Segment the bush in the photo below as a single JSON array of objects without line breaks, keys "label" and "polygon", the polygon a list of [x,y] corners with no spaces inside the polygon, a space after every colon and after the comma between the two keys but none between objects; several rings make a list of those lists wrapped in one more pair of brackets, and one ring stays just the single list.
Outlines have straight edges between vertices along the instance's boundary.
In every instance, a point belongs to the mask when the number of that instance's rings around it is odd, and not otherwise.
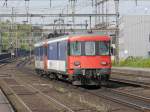
[{"label": "bush", "polygon": [[120,66],[133,67],[139,67],[146,68],[150,67],[150,58],[146,58],[136,57],[129,56],[131,57],[128,57],[128,58],[124,60],[120,60],[120,63],[119,64],[115,64],[113,63],[114,66]]}]

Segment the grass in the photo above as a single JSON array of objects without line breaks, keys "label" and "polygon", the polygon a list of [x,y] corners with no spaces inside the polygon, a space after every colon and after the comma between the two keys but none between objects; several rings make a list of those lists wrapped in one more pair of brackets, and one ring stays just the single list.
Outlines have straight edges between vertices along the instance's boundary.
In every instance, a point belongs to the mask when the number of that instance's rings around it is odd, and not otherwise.
[{"label": "grass", "polygon": [[127,67],[135,67],[146,68],[150,68],[150,58],[146,58],[136,57],[128,57],[127,59],[123,60],[121,60],[119,64],[114,64],[113,62],[113,66]]}]

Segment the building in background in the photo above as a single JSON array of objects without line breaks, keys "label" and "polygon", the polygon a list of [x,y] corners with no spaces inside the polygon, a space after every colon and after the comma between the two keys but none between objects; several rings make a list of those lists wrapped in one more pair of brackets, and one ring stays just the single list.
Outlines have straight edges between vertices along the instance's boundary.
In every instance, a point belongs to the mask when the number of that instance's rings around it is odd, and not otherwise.
[{"label": "building in background", "polygon": [[127,16],[122,16],[120,20],[120,35],[119,53],[120,58],[126,58],[130,56],[137,57],[143,57],[145,58],[150,57],[150,15],[125,15]]}]

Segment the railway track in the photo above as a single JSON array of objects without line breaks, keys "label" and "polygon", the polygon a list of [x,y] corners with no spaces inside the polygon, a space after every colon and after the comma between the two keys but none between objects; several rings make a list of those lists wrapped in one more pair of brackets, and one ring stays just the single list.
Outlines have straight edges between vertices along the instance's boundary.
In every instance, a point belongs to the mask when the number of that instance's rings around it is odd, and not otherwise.
[{"label": "railway track", "polygon": [[0,67],[2,67],[8,64],[9,60],[10,61],[12,60],[9,58],[5,59],[0,60]]},{"label": "railway track", "polygon": [[18,59],[16,58],[12,58],[14,59],[8,58],[0,60],[0,68],[4,66],[9,64],[10,63],[14,62]]},{"label": "railway track", "polygon": [[[3,88],[5,92],[9,98],[12,102],[14,107],[15,107],[17,111],[26,112],[35,112],[33,111],[42,112],[47,112],[51,111],[53,112],[54,110],[49,108],[51,105],[47,103],[46,102],[46,101],[42,99],[44,98],[40,98],[42,97],[38,95],[38,92],[32,90],[28,90],[30,89],[24,86],[26,85],[18,84],[20,83],[14,84],[12,83],[15,82],[13,79],[9,79],[9,81],[13,84],[9,84],[9,87],[8,84],[5,82],[3,82]],[[59,110],[55,110],[56,112]],[[8,89],[9,91],[9,92],[7,91]]]},{"label": "railway track", "polygon": [[[146,97],[145,97],[138,95],[133,94],[121,91],[121,90],[112,89],[105,87],[100,88],[102,89],[95,90],[91,89],[93,90],[89,90],[85,88],[79,87],[75,87],[77,89],[84,92],[89,93],[95,96],[99,96],[97,97],[102,98],[116,103],[124,105],[130,108],[133,108],[140,111],[145,112],[150,112],[150,98]],[[70,85],[71,86],[72,86],[73,89],[74,87],[75,86]]]},{"label": "railway track", "polygon": [[134,98],[139,100],[142,101],[149,103],[150,103],[150,97],[146,97],[138,95],[136,95],[132,93],[126,92],[119,90],[112,89],[111,91],[115,93],[120,94]]},{"label": "railway track", "polygon": [[100,97],[105,98],[114,102],[118,102],[117,103],[125,105],[139,110],[143,112],[149,112],[150,110],[150,102],[149,98],[145,98],[145,97],[138,96],[131,94],[123,92],[110,89],[104,88],[104,89],[96,91],[87,91],[90,92],[92,94],[93,94]]},{"label": "railway track", "polygon": [[[61,98],[59,96],[65,97],[64,96],[58,93],[59,92],[52,89],[46,84],[41,84],[42,79],[39,83],[38,81],[40,80],[34,80],[36,81],[36,85],[35,83],[31,81],[30,84],[26,82],[29,80],[24,78],[28,77],[33,80],[35,79],[28,76],[20,76],[20,77],[14,72],[15,73],[10,75],[12,76],[10,76],[6,74],[3,75],[7,75],[7,77],[3,77],[0,82],[0,84],[8,97],[12,102],[13,106],[17,108],[15,109],[20,112],[35,112],[33,111],[40,112],[98,112],[95,108],[91,108],[84,104],[79,103],[81,102],[75,103],[77,102],[71,103],[70,104],[70,100],[65,101],[65,98],[62,101]],[[20,66],[16,66],[16,67],[21,69],[29,60],[25,60],[18,62]],[[59,98],[56,97],[55,94],[59,94],[58,96]],[[41,88],[38,88],[39,87]]]},{"label": "railway track", "polygon": [[118,78],[111,78],[110,81],[113,82],[117,82],[122,83],[129,84],[137,86],[145,87],[146,88],[150,88],[150,83],[142,82],[130,80]]},{"label": "railway track", "polygon": [[[82,91],[84,89],[84,92],[87,92],[91,94],[105,99],[110,100],[119,104],[125,105],[129,107],[134,108],[141,111],[148,112],[150,111],[150,98],[144,97],[137,95],[123,92],[118,90],[112,89],[106,87],[102,89],[98,90],[93,90],[91,91],[80,87],[77,87],[78,89]],[[149,88],[149,86],[144,84],[141,84],[134,82],[131,83],[131,82],[119,80],[110,80],[117,83],[122,83],[122,82],[127,84],[135,86],[139,86]],[[71,87],[73,87],[72,84]]]},{"label": "railway track", "polygon": [[[6,78],[4,86],[6,93],[9,89],[8,95],[12,101],[16,100],[15,104],[14,106],[18,108],[19,110],[21,106],[24,112],[32,112],[36,110],[41,110],[38,112],[49,112],[50,110],[56,112],[61,110],[57,110],[58,108],[66,112],[97,112],[97,109],[93,108],[94,107],[89,108],[89,105],[88,106],[82,105],[82,107],[79,101],[76,105],[77,106],[70,105],[71,103],[71,99],[69,99],[69,102],[66,101],[61,99],[61,97],[64,97],[63,94],[68,94],[68,95],[73,92],[77,95],[79,94],[80,97],[79,100],[83,100],[84,104],[89,104],[88,99],[91,97],[91,98],[95,100],[99,99],[103,99],[107,101],[108,102],[113,102],[123,106],[131,109],[133,108],[138,111],[146,112],[150,112],[149,98],[144,98],[146,97],[139,96],[132,94],[127,93],[113,89],[102,87],[102,89],[90,90],[81,87],[71,86],[73,85],[66,86],[69,85],[61,81],[51,81],[52,83],[56,83],[56,86],[60,85],[61,86],[66,89],[67,87],[67,92],[64,92],[60,94],[51,88],[52,85],[48,83],[49,81],[48,79],[44,78],[38,78],[32,70],[24,68],[22,67],[25,65],[22,61],[23,64],[20,64],[20,70],[31,75],[25,75],[22,80],[20,76],[15,77],[15,75],[12,77]],[[37,101],[41,101],[43,105],[39,107],[36,105],[42,105]],[[51,109],[47,109],[47,107],[52,107]],[[88,94],[90,97],[88,98],[89,97],[85,95]],[[77,91],[79,92],[80,91],[82,93],[77,93]],[[74,98],[78,100],[78,97]],[[28,102],[30,101],[36,101],[34,102]],[[43,111],[42,108],[46,108]],[[25,79],[25,78],[29,78],[30,79]],[[66,99],[67,101],[67,96],[66,95]],[[35,98],[38,97],[38,100]],[[86,98],[87,101],[85,101]],[[7,82],[8,84],[5,83]],[[56,106],[57,108],[54,107]]]},{"label": "railway track", "polygon": [[149,72],[143,74],[139,72],[139,73],[134,72],[136,73],[131,73],[121,72],[115,71],[117,72],[112,71],[112,75],[119,75],[128,76],[141,77],[146,78],[150,78],[149,73]]},{"label": "railway track", "polygon": [[[10,90],[12,94],[16,97],[13,101],[15,100],[19,102],[21,105],[23,110],[21,111],[29,112],[33,112],[35,108],[35,104],[36,105],[36,110],[39,112],[47,112],[51,111],[58,112],[99,112],[94,108],[89,108],[88,106],[80,104],[76,104],[76,105],[74,108],[73,104],[69,104],[69,102],[61,101],[55,97],[50,95],[51,92],[53,91],[48,90],[51,88],[46,84],[35,84],[41,87],[40,89],[36,87],[35,86],[35,85],[28,84],[18,78],[12,79],[8,78],[10,79],[5,79],[5,84],[4,82],[6,88]],[[49,107],[53,107],[55,106],[58,108],[53,110],[50,108],[47,109],[45,105],[38,107],[37,106],[38,105],[42,105],[40,104],[39,104],[38,100],[41,102],[44,100],[43,104],[44,102],[48,103],[50,105],[46,105]],[[37,101],[32,100],[32,98],[36,96],[40,99],[36,100]],[[29,99],[30,99],[31,102],[30,102],[27,100],[23,99],[23,97]],[[15,107],[19,108],[16,104]],[[47,87],[49,88],[45,89],[47,85]],[[33,105],[33,107],[31,106],[29,105]],[[9,83],[6,84],[6,82],[7,82]],[[46,110],[43,109],[45,108]],[[7,88],[6,86],[7,85]]]}]

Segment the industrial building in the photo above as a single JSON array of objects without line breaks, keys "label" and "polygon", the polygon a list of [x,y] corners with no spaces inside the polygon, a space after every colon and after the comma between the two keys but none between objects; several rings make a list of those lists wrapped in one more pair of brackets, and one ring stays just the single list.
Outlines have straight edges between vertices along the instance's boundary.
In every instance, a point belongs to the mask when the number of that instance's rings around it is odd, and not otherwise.
[{"label": "industrial building", "polygon": [[119,47],[119,54],[120,58],[126,58],[130,56],[137,57],[143,57],[145,58],[150,57],[150,15],[125,15],[127,16],[122,16],[120,20],[120,31],[119,38],[120,36],[119,42],[120,40]]}]

